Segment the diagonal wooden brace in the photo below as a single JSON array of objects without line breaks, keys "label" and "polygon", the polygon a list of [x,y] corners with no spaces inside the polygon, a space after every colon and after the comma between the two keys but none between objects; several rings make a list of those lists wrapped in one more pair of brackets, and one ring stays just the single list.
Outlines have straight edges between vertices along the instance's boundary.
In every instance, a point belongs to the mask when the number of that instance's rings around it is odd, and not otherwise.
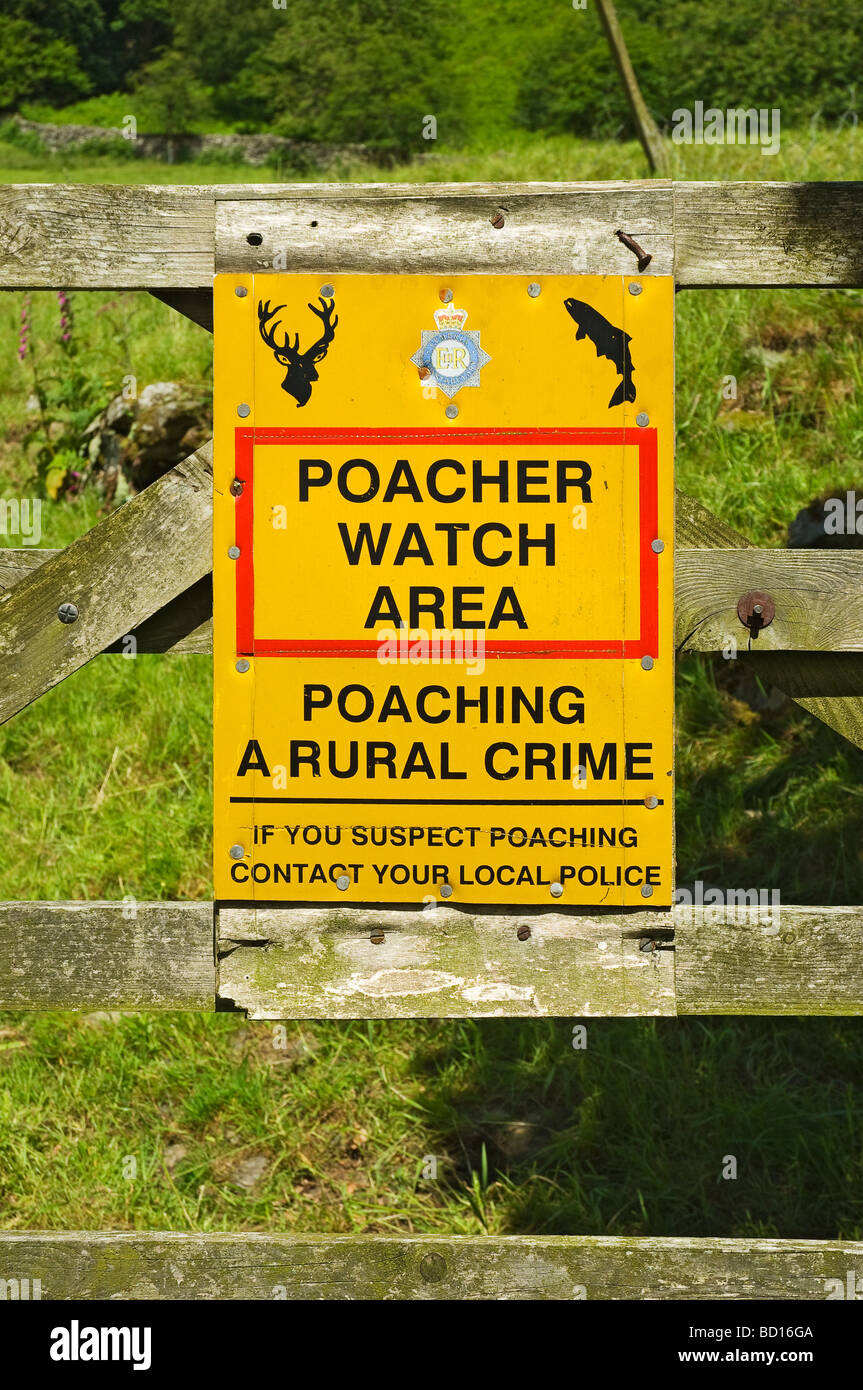
[{"label": "diagonal wooden brace", "polygon": [[[0,594],[0,723],[4,722],[205,577],[211,569],[212,501],[212,443],[208,443],[69,547]],[[59,609],[71,604],[78,613],[71,622],[60,621]]]}]

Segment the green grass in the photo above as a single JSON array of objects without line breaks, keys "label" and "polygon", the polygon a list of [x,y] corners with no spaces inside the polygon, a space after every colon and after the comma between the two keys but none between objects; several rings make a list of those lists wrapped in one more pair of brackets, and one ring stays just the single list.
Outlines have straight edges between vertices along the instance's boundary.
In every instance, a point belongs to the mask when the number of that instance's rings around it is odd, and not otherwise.
[{"label": "green grass", "polygon": [[[616,143],[554,136],[545,137],[514,131],[503,142],[462,151],[418,141],[416,160],[380,168],[365,162],[347,162],[327,172],[326,178],[391,182],[622,179],[648,176],[644,154],[636,141]],[[320,182],[320,172],[294,170],[287,162],[270,167],[191,160],[172,164],[130,157],[126,141],[120,158],[88,150],[52,155],[34,153],[18,140],[0,139],[0,182],[165,183],[219,183]],[[775,156],[764,156],[757,145],[700,146],[668,144],[672,176],[679,179],[727,180],[851,179],[860,177],[863,166],[863,135],[850,126],[840,131],[819,124],[782,132],[781,147]]]},{"label": "green grass", "polygon": [[[53,1016],[10,1018],[0,1032],[0,1197],[7,1229],[52,1228],[377,1232],[784,1236],[859,1239],[863,1233],[863,1107],[857,1086],[863,1058],[863,1028],[840,1020],[591,1021],[585,1050],[573,1051],[571,1024],[565,1020],[287,1025],[284,1034],[228,1016]],[[737,1179],[721,1178],[728,1154],[737,1159]],[[422,1177],[430,1157],[437,1160],[437,1177]]]},{"label": "green grass", "polygon": [[[274,1029],[226,1016],[6,1015],[0,1016],[0,1225],[15,1229],[38,1227],[768,1235],[859,1238],[863,1233],[863,1104],[854,1088],[863,1067],[861,1020],[593,1021],[586,1052],[573,1051],[568,1021],[286,1025],[286,1049],[274,1048]],[[146,658],[94,662],[0,729],[0,797],[4,830],[0,898],[204,898],[210,894],[210,667],[205,658]],[[705,291],[677,296],[678,482],[761,545],[782,546],[788,521],[820,491],[863,486],[861,294],[841,291]],[[737,663],[693,657],[678,672],[678,878],[781,890],[785,902],[863,902],[863,754],[788,701],[757,712]],[[168,377],[208,390],[212,349],[208,336],[146,295],[76,293],[74,368],[104,402],[131,371],[139,384]],[[447,153],[404,169],[347,169],[353,179],[632,178],[645,174],[638,147],[524,138],[475,154]],[[775,160],[748,149],[675,149],[676,175],[693,178],[848,178],[861,173],[854,135],[787,133]],[[26,436],[33,377],[14,352],[22,295],[0,296],[0,494],[34,496],[34,451]],[[61,165],[3,145],[4,175],[16,180],[267,182],[276,171],[93,160]],[[70,365],[57,344],[57,299],[34,293],[30,312],[40,380],[68,381]],[[42,545],[61,547],[96,523],[101,499],[87,491],[81,499],[45,504]],[[739,1159],[736,1182],[719,1176],[727,1153]],[[252,1188],[238,1182],[251,1159],[262,1169]],[[429,1154],[439,1161],[436,1181],[419,1176]],[[722,400],[721,383],[737,377],[737,401]],[[123,1177],[127,1158],[136,1159],[138,1177]]]}]

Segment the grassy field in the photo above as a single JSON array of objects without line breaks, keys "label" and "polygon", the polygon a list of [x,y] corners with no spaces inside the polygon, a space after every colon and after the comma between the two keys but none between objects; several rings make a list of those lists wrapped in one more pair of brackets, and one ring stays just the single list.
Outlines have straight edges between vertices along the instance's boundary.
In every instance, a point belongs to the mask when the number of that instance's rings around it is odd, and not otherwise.
[{"label": "grassy field", "polygon": [[[0,1226],[129,1228],[863,1236],[863,1104],[854,1088],[863,1068],[861,1020],[594,1021],[585,1052],[572,1049],[572,1021],[287,1025],[285,1036],[232,1016],[0,1015]],[[0,860],[0,898],[198,898],[210,895],[210,668],[205,658],[102,659],[0,728],[0,786],[5,852]],[[795,513],[825,489],[863,488],[862,295],[843,291],[681,293],[677,300],[678,482],[762,545],[781,546]],[[863,755],[786,701],[760,709],[733,662],[692,658],[678,673],[678,876],[732,886],[780,888],[786,902],[863,902]],[[0,495],[35,496],[33,451],[25,445],[34,370],[74,408],[109,399],[127,374],[209,390],[211,342],[207,335],[146,295],[73,295],[74,356],[59,347],[57,297],[34,293],[29,311],[35,356],[23,367],[15,354],[22,295],[0,298]],[[623,178],[645,175],[638,147],[523,138],[506,149],[444,155],[401,169],[348,168],[346,177],[392,179]],[[788,133],[775,159],[746,148],[675,148],[678,178],[859,178],[856,133]],[[0,143],[0,178],[23,181],[266,182],[279,171],[99,160],[61,164]],[[61,546],[97,522],[100,499],[90,492],[44,506],[42,545]],[[720,1177],[728,1153],[739,1160],[736,1182]],[[722,399],[721,383],[737,378],[737,400]]]}]

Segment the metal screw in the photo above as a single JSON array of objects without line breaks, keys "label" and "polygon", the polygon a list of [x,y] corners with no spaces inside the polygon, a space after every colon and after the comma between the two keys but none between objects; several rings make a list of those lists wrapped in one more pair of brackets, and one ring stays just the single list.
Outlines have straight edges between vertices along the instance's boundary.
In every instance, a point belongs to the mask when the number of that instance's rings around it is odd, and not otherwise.
[{"label": "metal screw", "polygon": [[79,616],[79,612],[77,606],[69,601],[60,605],[58,609],[58,617],[61,622],[65,624],[70,624],[75,622]]},{"label": "metal screw", "polygon": [[644,804],[647,809],[654,809],[659,805],[658,798],[652,795],[644,798]]},{"label": "metal screw", "polygon": [[242,480],[235,478],[230,485],[230,492],[232,496],[237,497],[243,494],[244,488],[244,484]]},{"label": "metal screw", "polygon": [[652,260],[652,255],[645,252],[633,238],[622,230],[617,230],[615,234],[624,246],[625,246],[638,256],[638,269],[640,273],[643,273]]},{"label": "metal screw", "polygon": [[643,411],[636,415],[636,422],[637,426],[643,428],[649,425],[649,415]]},{"label": "metal screw", "polygon": [[248,417],[250,413],[250,406],[244,402],[237,406],[237,414],[242,418]]},{"label": "metal screw", "polygon": [[446,417],[450,419],[454,419],[458,417],[459,411],[458,407],[453,403],[446,405],[445,412]]},{"label": "metal screw", "polygon": [[642,292],[642,286],[636,282],[630,282],[628,289],[630,294],[634,296],[640,295]]},{"label": "metal screw", "polygon": [[517,937],[520,941],[524,941],[530,938],[531,934],[531,928],[527,925],[520,925],[517,930]]},{"label": "metal screw", "polygon": [[563,887],[559,882],[555,882],[550,885],[550,893],[552,897],[557,898],[561,897],[563,893]]},{"label": "metal screw", "polygon": [[452,896],[454,891],[452,885],[445,883],[441,886],[441,897],[448,898]]},{"label": "metal screw", "polygon": [[236,663],[235,669],[239,673],[245,673],[249,671],[250,667],[250,663],[246,658],[241,658]]},{"label": "metal screw", "polygon": [[245,858],[245,851],[243,846],[239,844],[235,844],[230,847],[229,853],[231,858],[238,860]]},{"label": "metal screw", "polygon": [[247,296],[248,292],[245,286],[240,285],[240,286],[235,287],[235,295],[241,298]]},{"label": "metal screw", "polygon": [[502,229],[505,224],[505,218],[502,212],[498,211],[489,219],[492,226],[496,229]]},{"label": "metal screw", "polygon": [[385,940],[385,933],[379,927],[372,930],[370,937],[371,944],[383,944]]},{"label": "metal screw", "polygon": [[439,297],[443,303],[450,303],[453,299],[453,293],[451,289],[446,288],[439,291]]},{"label": "metal screw", "polygon": [[641,658],[641,665],[644,670],[651,670],[654,664],[654,660],[650,655],[646,655]]},{"label": "metal screw", "polygon": [[233,560],[237,560],[240,556],[241,553],[239,547],[232,545],[228,550],[228,557]]},{"label": "metal screw", "polygon": [[425,380],[431,376],[431,369],[423,365],[418,368],[418,375],[421,380]]},{"label": "metal screw", "polygon": [[643,884],[641,890],[641,895],[644,897],[649,897],[653,895],[653,887],[648,884]]},{"label": "metal screw", "polygon": [[320,289],[320,296],[323,298],[332,298],[334,295],[334,287],[330,284],[325,284]]},{"label": "metal screw", "polygon": [[341,891],[346,891],[350,885],[350,878],[346,875],[339,875],[336,880],[336,886]]},{"label": "metal screw", "polygon": [[539,296],[541,292],[541,285],[536,282],[531,282],[527,288],[527,292],[530,297],[535,298]]},{"label": "metal screw", "polygon": [[654,539],[651,544],[652,551],[657,554],[661,554],[664,550],[666,544],[660,539]]}]

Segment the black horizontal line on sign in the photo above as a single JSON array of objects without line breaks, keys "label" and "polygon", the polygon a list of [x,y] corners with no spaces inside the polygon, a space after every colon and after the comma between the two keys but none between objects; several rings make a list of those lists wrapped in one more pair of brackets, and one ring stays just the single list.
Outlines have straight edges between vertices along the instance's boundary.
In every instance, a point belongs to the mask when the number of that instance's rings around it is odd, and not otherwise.
[{"label": "black horizontal line on sign", "polygon": [[[324,798],[294,798],[270,796],[230,796],[229,801],[234,804],[344,805],[469,806],[557,806],[575,809],[579,806],[644,806],[644,798],[626,800],[614,799],[543,800],[515,799],[484,799],[468,800],[380,798],[376,799]],[[657,804],[662,805],[663,801],[659,800]]]}]

